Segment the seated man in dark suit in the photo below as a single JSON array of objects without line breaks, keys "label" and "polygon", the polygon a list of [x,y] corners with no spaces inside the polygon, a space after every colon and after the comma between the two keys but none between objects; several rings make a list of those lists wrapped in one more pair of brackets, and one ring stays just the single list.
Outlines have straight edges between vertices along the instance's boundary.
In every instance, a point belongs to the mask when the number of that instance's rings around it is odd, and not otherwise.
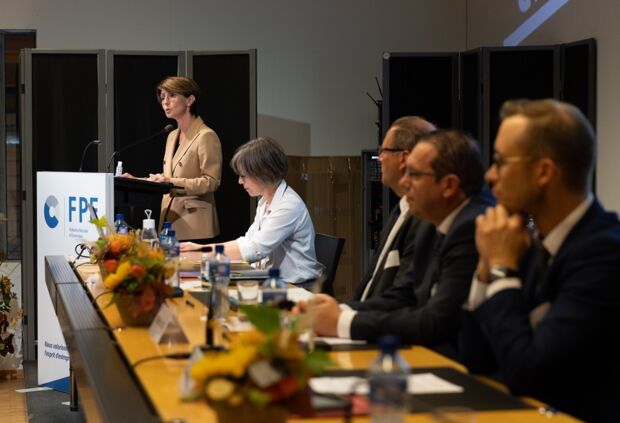
[{"label": "seated man in dark suit", "polygon": [[[515,394],[533,396],[561,410],[590,421],[620,421],[620,335],[620,222],[615,214],[606,212],[592,194],[591,189],[596,140],[590,124],[576,107],[552,100],[506,102],[502,109],[502,121],[495,143],[494,164],[485,175],[500,203],[477,220],[476,241],[480,258],[467,306],[474,313],[465,315],[461,342],[463,357],[472,371],[491,370],[496,362],[503,380]],[[536,233],[532,238],[524,221],[524,214],[531,214],[536,227]]]},{"label": "seated man in dark suit", "polygon": [[395,285],[381,295],[364,302],[351,304],[352,308],[341,308],[330,296],[318,295],[309,303],[301,306],[315,315],[315,331],[320,335],[373,340],[384,334],[398,335],[403,342],[436,346],[455,340],[460,311],[468,293],[471,280],[478,258],[474,243],[474,219],[493,203],[482,192],[483,170],[477,142],[457,131],[438,131],[421,137],[407,159],[407,171],[403,181],[411,213],[425,221],[421,223],[416,235],[414,256],[409,271],[407,283]]},{"label": "seated man in dark suit", "polygon": [[401,199],[398,205],[394,207],[386,225],[382,230],[379,243],[369,267],[362,278],[353,298],[356,301],[363,301],[369,298],[379,296],[397,280],[401,279],[413,255],[415,234],[420,221],[409,213],[409,208],[405,195],[405,190],[399,183],[406,170],[406,158],[415,145],[419,136],[435,130],[435,126],[422,118],[414,116],[406,116],[398,119],[391,125],[384,138],[378,155],[381,166],[382,183],[389,188]]}]

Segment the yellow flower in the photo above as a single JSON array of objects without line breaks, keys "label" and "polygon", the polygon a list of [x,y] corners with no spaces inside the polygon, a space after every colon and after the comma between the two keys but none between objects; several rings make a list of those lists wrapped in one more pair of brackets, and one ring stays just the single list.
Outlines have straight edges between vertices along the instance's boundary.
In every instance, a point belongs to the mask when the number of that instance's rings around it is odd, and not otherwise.
[{"label": "yellow flower", "polygon": [[224,378],[214,378],[206,385],[205,392],[207,397],[215,401],[222,401],[229,398],[233,393],[235,389],[235,385],[229,380]]},{"label": "yellow flower", "polygon": [[115,272],[110,274],[105,278],[103,282],[105,287],[112,290],[122,283],[125,278],[130,274],[131,270],[131,263],[128,261],[122,261],[117,268]]},{"label": "yellow flower", "polygon": [[232,348],[230,351],[220,352],[214,352],[206,353],[203,358],[192,367],[191,372],[192,379],[202,382],[215,376],[228,376],[236,378],[243,376],[249,364],[255,360],[259,350],[258,345],[240,345]]}]

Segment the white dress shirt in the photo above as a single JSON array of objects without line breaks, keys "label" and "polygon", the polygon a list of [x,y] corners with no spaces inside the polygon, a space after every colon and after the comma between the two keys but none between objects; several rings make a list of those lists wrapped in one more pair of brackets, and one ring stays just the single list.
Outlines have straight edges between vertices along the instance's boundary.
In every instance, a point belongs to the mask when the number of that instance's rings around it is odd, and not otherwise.
[{"label": "white dress shirt", "polygon": [[283,280],[290,283],[300,283],[317,277],[323,267],[316,259],[315,246],[315,234],[312,222],[304,202],[299,196],[283,179],[279,184],[269,207],[263,197],[259,200],[254,221],[244,236],[238,238],[237,242],[243,259],[251,263],[261,262],[267,267],[279,268]]},{"label": "white dress shirt", "polygon": [[[585,200],[581,203],[557,225],[553,228],[547,236],[543,239],[542,244],[550,256],[549,263],[551,263],[568,235],[575,225],[585,214],[591,205],[594,199],[593,195],[590,193]],[[487,299],[500,292],[507,289],[519,289],[523,286],[520,279],[516,277],[506,278],[497,280],[490,284],[485,284],[479,281],[476,273],[474,275],[468,300],[463,307],[472,311],[483,303]]]},{"label": "white dress shirt", "polygon": [[399,202],[400,214],[390,231],[376,264],[376,266],[370,279],[367,283],[361,297],[361,301],[366,300],[373,282],[374,278],[380,267],[383,263],[384,268],[393,267],[386,261],[384,264],[383,260],[385,256],[391,249],[392,244],[402,225],[409,215],[409,205],[405,196],[403,196]]}]

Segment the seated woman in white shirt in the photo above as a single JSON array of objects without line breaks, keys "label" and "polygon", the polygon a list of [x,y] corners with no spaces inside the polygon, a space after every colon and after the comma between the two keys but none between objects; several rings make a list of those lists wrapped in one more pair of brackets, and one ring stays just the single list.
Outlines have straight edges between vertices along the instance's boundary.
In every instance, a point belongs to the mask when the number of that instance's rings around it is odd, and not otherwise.
[{"label": "seated woman in white shirt", "polygon": [[[233,170],[238,176],[238,181],[251,197],[260,196],[254,221],[244,236],[224,243],[225,253],[230,259],[241,259],[251,263],[261,262],[266,267],[280,268],[281,277],[284,281],[306,287],[321,274],[323,266],[317,262],[314,244],[315,234],[312,222],[304,202],[294,190],[284,180],[288,167],[287,158],[282,148],[275,140],[265,137],[261,137],[246,143],[237,149],[230,163]],[[204,245],[191,242],[181,243],[181,251],[201,249]]]}]

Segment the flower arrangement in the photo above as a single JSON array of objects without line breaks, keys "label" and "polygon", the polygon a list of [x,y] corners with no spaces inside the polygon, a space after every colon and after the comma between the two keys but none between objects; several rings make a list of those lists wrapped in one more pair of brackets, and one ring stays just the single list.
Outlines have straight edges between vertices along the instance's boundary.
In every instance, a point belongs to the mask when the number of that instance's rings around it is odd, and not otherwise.
[{"label": "flower arrangement", "polygon": [[[287,408],[296,403],[293,398],[307,392],[307,385],[310,377],[319,373],[332,364],[325,351],[319,350],[305,352],[299,342],[299,332],[304,326],[301,316],[286,325],[282,325],[279,309],[259,305],[257,306],[241,306],[242,310],[256,329],[235,335],[228,350],[218,351],[208,351],[191,367],[190,374],[194,382],[194,397],[203,396],[214,410],[250,405],[259,408],[275,405]],[[255,413],[252,418],[257,418]]]},{"label": "flower arrangement", "polygon": [[[18,305],[16,293],[12,290],[13,284],[8,276],[4,275],[0,275],[0,370],[6,370],[15,371],[22,364],[20,347],[22,330],[21,325],[21,320],[23,313],[22,309]],[[0,266],[4,261],[4,253],[0,250]]]},{"label": "flower arrangement", "polygon": [[123,318],[127,322],[125,310],[121,310],[121,304],[128,306],[130,315],[137,316],[141,314],[154,314],[164,300],[172,295],[172,288],[164,282],[175,271],[174,267],[167,264],[164,252],[158,248],[153,248],[141,241],[138,232],[130,232],[126,234],[120,234],[113,231],[109,226],[106,219],[102,218],[90,220],[95,225],[106,230],[102,232],[104,236],[99,238],[91,247],[91,262],[98,262],[101,272],[103,285],[113,293],[110,303],[116,303]]}]

